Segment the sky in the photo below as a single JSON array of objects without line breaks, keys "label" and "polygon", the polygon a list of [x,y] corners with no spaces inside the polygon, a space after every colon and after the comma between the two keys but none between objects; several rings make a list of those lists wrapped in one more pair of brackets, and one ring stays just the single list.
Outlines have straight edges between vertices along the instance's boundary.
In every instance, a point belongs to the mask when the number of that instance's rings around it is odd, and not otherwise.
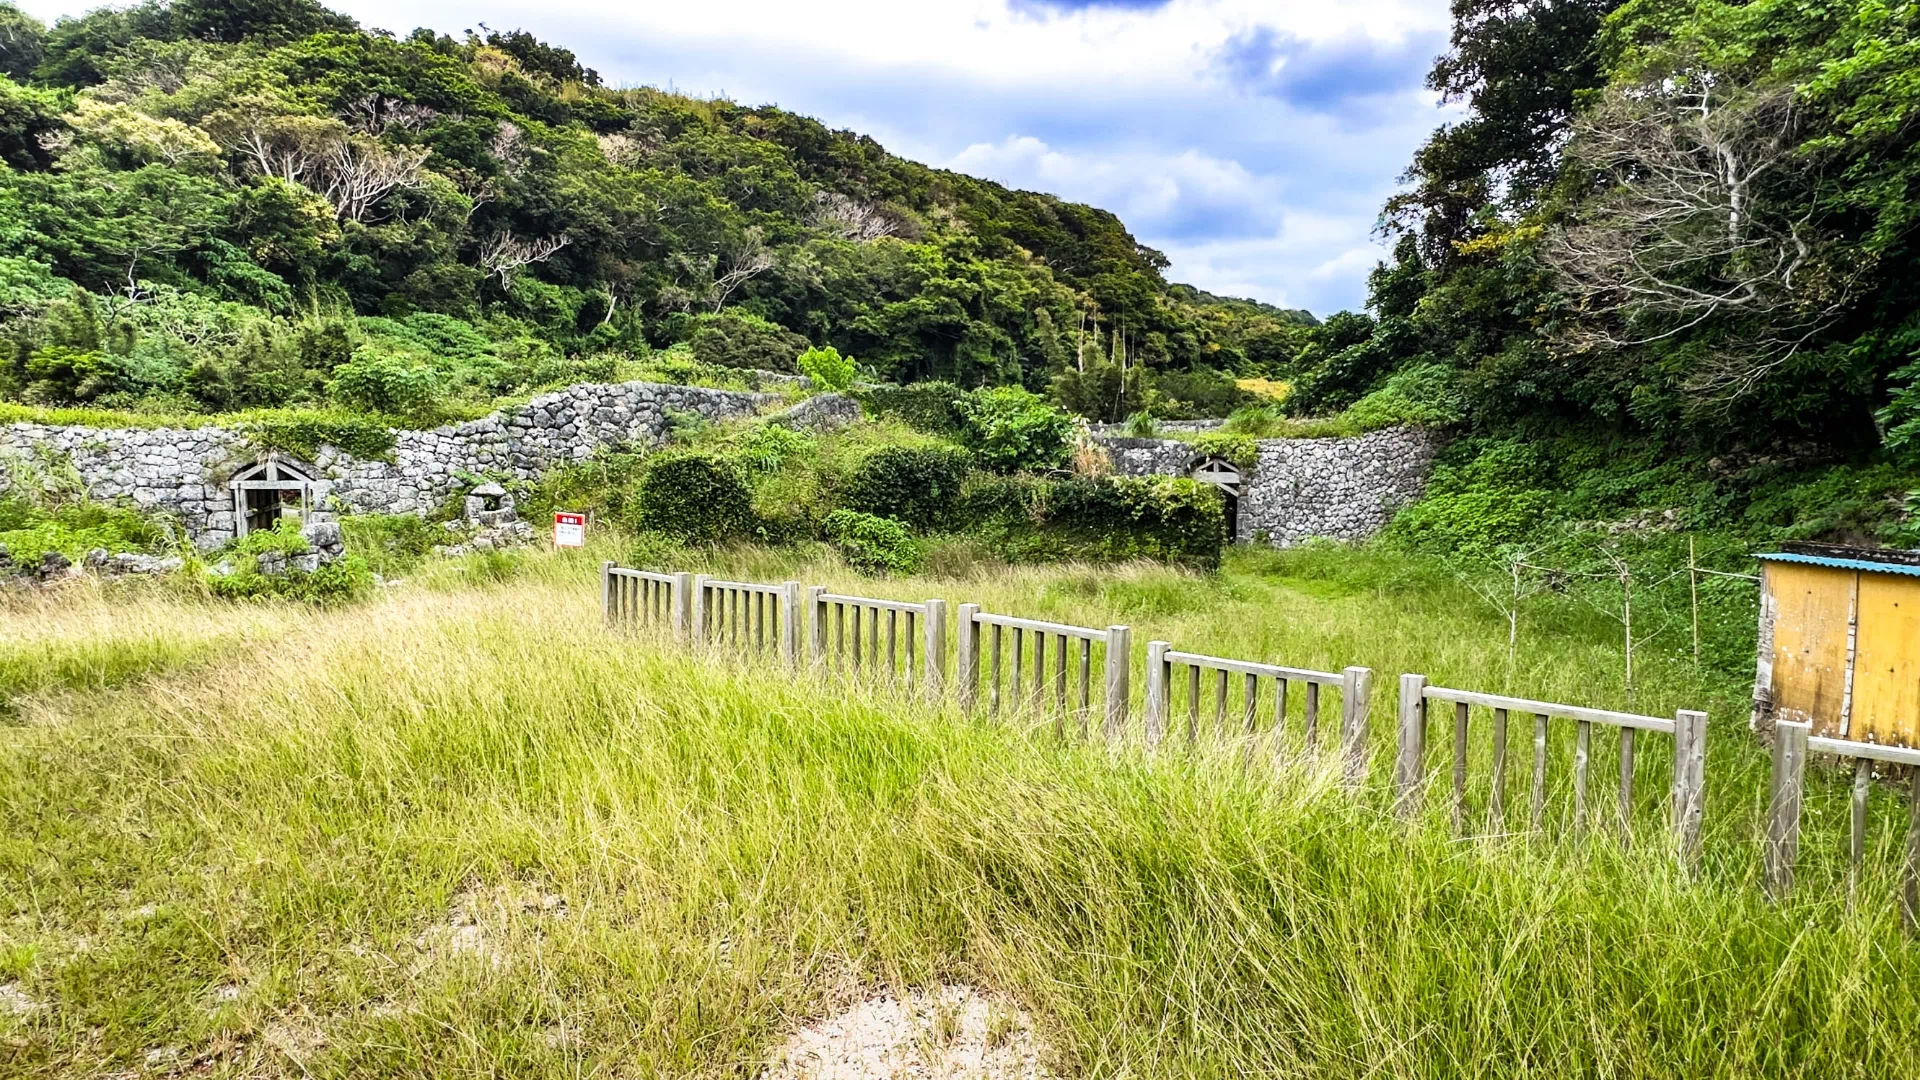
[{"label": "sky", "polygon": [[[1170,257],[1169,279],[1324,315],[1363,304],[1365,275],[1385,253],[1374,231],[1380,209],[1419,142],[1452,114],[1421,83],[1433,57],[1446,47],[1447,0],[725,0],[713,4],[646,0],[552,0],[538,5],[481,0],[329,0],[363,24],[404,34],[419,25],[455,35],[468,28],[523,29],[572,50],[611,85],[653,85],[750,104],[772,104],[874,137],[900,156],[1095,205],[1116,212],[1139,240]],[[27,0],[19,6],[48,21],[98,5],[82,0]]]}]

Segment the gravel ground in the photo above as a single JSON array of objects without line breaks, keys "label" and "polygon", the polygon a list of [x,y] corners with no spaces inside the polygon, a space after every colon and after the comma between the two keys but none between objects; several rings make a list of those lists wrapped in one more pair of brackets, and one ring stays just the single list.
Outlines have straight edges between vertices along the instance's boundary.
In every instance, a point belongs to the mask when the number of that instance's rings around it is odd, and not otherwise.
[{"label": "gravel ground", "polygon": [[760,1080],[1042,1080],[1052,1075],[1041,1063],[1042,1054],[1025,1012],[966,987],[949,987],[933,992],[915,992],[903,1000],[888,995],[869,1000],[844,1013],[798,1030],[777,1053]]}]

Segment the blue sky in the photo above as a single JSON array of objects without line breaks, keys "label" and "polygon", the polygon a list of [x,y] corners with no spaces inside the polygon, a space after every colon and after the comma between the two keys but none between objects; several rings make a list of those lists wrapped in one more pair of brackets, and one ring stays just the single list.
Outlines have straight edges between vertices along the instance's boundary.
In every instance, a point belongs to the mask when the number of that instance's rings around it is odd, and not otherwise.
[{"label": "blue sky", "polygon": [[[1381,206],[1418,143],[1449,114],[1420,83],[1433,57],[1444,47],[1448,16],[1446,0],[729,0],[711,4],[620,0],[556,0],[538,5],[478,0],[336,0],[331,4],[367,24],[403,33],[420,24],[453,33],[484,23],[497,30],[523,28],[572,50],[615,85],[648,84],[753,103],[771,103],[873,136],[902,156],[1105,207],[1119,214],[1138,238],[1172,258],[1171,278],[1211,290],[1326,313],[1363,302],[1365,274],[1384,253],[1371,233]],[[45,19],[95,6],[66,0],[27,0],[22,6]]]}]

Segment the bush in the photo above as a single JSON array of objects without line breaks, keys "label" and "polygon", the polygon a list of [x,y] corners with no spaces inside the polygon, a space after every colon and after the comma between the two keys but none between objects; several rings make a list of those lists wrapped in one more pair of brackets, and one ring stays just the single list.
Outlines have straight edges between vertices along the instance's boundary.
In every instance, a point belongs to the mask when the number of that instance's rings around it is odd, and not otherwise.
[{"label": "bush", "polygon": [[335,368],[327,391],[335,399],[351,407],[396,415],[418,415],[427,412],[441,391],[440,376],[430,364],[400,355],[376,356],[364,347],[355,351],[354,360]]},{"label": "bush", "polygon": [[866,574],[909,574],[918,569],[924,555],[921,548],[901,522],[869,514],[840,508],[829,514],[824,523],[827,538],[849,565]]},{"label": "bush", "polygon": [[753,518],[751,495],[738,467],[727,461],[704,453],[670,452],[651,458],[644,464],[634,496],[635,522],[639,528],[655,531],[687,543],[713,543],[745,536],[752,530]]},{"label": "bush", "polygon": [[1224,431],[1213,431],[1196,434],[1189,441],[1196,454],[1222,458],[1245,470],[1250,470],[1257,464],[1258,442],[1254,436]]},{"label": "bush", "polygon": [[916,529],[941,529],[952,522],[965,480],[971,469],[971,456],[959,448],[889,446],[874,451],[862,459],[845,488],[843,503],[851,510],[893,519]]},{"label": "bush", "polygon": [[857,388],[849,392],[871,419],[895,419],[919,431],[940,436],[960,436],[966,425],[957,404],[964,393],[954,384],[938,381],[927,381],[904,386],[890,385]]},{"label": "bush", "polygon": [[363,460],[392,460],[396,441],[392,429],[381,420],[339,411],[303,411],[286,412],[245,421],[241,425],[251,442],[261,450],[280,450],[304,461],[313,461],[322,445],[328,445]]},{"label": "bush", "polygon": [[1059,467],[1067,457],[1074,428],[1073,416],[1037,395],[1018,387],[1007,386],[976,390],[960,399],[957,406],[964,423],[964,439],[982,466],[1003,473]]},{"label": "bush", "polygon": [[30,569],[39,565],[48,551],[58,551],[76,564],[94,548],[104,548],[111,553],[136,552],[147,553],[163,551],[170,547],[171,535],[163,525],[128,508],[83,501],[68,502],[52,507],[39,506],[15,495],[0,496],[0,544],[17,567]]},{"label": "bush", "polygon": [[799,371],[810,379],[815,389],[835,391],[843,390],[851,385],[855,374],[854,358],[842,356],[833,346],[808,348],[797,360]]},{"label": "bush", "polygon": [[447,543],[449,538],[445,529],[421,516],[404,514],[358,514],[341,517],[340,523],[348,552],[363,559],[372,572],[388,576],[410,571],[424,561],[436,545]]},{"label": "bush", "polygon": [[1218,489],[1183,478],[1114,476],[1049,480],[1027,477],[999,477],[976,474],[966,485],[962,511],[977,533],[1002,557],[1015,562],[1098,561],[1144,558],[1207,569],[1218,568],[1226,541],[1224,503]]},{"label": "bush", "polygon": [[364,558],[354,554],[341,557],[312,571],[287,570],[279,573],[262,573],[259,557],[271,554],[289,558],[308,553],[309,547],[295,521],[283,519],[271,530],[255,531],[227,546],[222,556],[232,567],[232,573],[207,575],[207,587],[216,596],[232,600],[274,598],[326,606],[343,603],[364,595],[372,586],[372,572]]},{"label": "bush", "polygon": [[736,310],[729,310],[716,314],[701,315],[691,320],[695,327],[686,339],[694,358],[703,363],[723,367],[791,373],[795,370],[795,359],[809,348],[806,338],[760,317]]}]

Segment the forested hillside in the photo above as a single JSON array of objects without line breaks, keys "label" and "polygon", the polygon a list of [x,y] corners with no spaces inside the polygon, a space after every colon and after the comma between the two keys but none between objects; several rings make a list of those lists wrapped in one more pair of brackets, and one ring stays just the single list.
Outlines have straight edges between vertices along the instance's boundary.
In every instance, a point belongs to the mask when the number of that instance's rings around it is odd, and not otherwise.
[{"label": "forested hillside", "polygon": [[1047,386],[1071,368],[1069,397],[1089,413],[1116,418],[1148,404],[1169,415],[1208,415],[1247,399],[1221,372],[1274,369],[1290,358],[1309,315],[1168,287],[1162,255],[1137,243],[1112,213],[903,161],[867,138],[776,109],[607,85],[569,51],[515,31],[456,39],[421,29],[404,38],[366,29],[308,0],[154,0],[44,26],[0,2],[0,314],[7,336],[0,390],[20,401],[183,413],[317,403],[425,417],[541,386],[613,375],[618,367],[677,345],[669,363],[788,371],[808,346],[834,347],[880,379]]},{"label": "forested hillside", "polygon": [[1561,518],[1620,519],[1636,508],[1675,510],[1674,527],[1729,523],[1754,534],[1916,542],[1907,494],[1920,484],[1920,276],[1914,239],[1920,165],[1920,8],[1877,1],[1717,0],[1455,0],[1452,48],[1433,65],[1428,86],[1467,108],[1465,119],[1439,129],[1413,158],[1405,188],[1385,209],[1395,257],[1373,275],[1368,314],[1334,316],[1300,360],[1290,406],[1305,413],[1334,409],[1387,382],[1415,388],[1459,417],[1472,437],[1457,446],[1423,525],[1447,548],[1472,539],[1539,543],[1542,523]]}]

